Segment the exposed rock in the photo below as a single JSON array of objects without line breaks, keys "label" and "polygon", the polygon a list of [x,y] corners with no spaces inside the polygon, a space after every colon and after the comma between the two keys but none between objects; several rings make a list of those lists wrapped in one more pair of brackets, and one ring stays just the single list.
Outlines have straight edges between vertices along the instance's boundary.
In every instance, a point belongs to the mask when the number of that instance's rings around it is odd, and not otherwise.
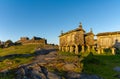
[{"label": "exposed rock", "polygon": [[70,72],[68,72],[66,76],[67,79],[79,79],[80,77],[80,73]]},{"label": "exposed rock", "polygon": [[74,70],[76,66],[73,64],[65,64],[63,67],[65,71],[73,71]]},{"label": "exposed rock", "polygon": [[112,69],[118,72],[120,72],[120,67],[118,66],[116,67],[115,67]]},{"label": "exposed rock", "polygon": [[[41,52],[42,51],[37,51],[39,52],[35,55],[36,57],[34,61],[33,62],[35,63],[23,65],[19,66],[18,70],[16,72],[16,78],[14,79],[102,79],[102,78],[96,75],[82,74],[74,72],[74,71],[76,68],[80,68],[79,66],[81,65],[74,63],[68,63],[63,61],[59,61],[55,60],[56,54],[56,52],[54,52],[46,54],[44,53],[45,54],[40,54]],[[45,67],[46,65],[50,67],[54,67],[52,68],[55,69],[53,68],[58,69],[58,71],[53,72],[47,71],[49,70]],[[64,70],[65,70],[65,75],[60,75],[61,73],[61,71],[59,75],[59,67],[60,68]],[[39,55],[37,55],[38,53]],[[67,75],[66,73],[67,71]]]},{"label": "exposed rock", "polygon": [[57,75],[51,72],[47,72],[49,71],[44,67],[37,64],[33,64],[31,65],[32,64],[29,65],[20,67],[17,71],[16,74],[16,78],[14,79],[60,79],[60,76]]},{"label": "exposed rock", "polygon": [[66,79],[104,79],[96,75],[91,75],[83,73],[82,74],[73,72],[68,72],[66,76]]},{"label": "exposed rock", "polygon": [[51,72],[48,72],[48,76],[47,74],[48,79],[63,79],[61,77]]},{"label": "exposed rock", "polygon": [[[114,71],[119,72],[120,72],[120,67],[118,66],[117,66],[113,68]],[[120,78],[120,74],[117,74],[113,77]]]}]

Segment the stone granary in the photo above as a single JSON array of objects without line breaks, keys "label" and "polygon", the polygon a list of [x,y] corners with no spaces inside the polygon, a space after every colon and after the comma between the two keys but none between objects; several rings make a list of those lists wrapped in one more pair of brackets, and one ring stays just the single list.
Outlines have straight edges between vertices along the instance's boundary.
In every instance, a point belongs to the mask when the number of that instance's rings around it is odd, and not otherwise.
[{"label": "stone granary", "polygon": [[110,48],[112,50],[112,54],[115,54],[115,48],[116,48],[120,49],[120,31],[116,31],[118,32],[109,32],[99,33],[95,36],[97,36],[97,47],[98,53],[103,53],[104,51],[104,49],[106,49]]},{"label": "stone granary", "polygon": [[21,37],[19,41],[17,42],[24,44],[47,44],[47,40],[43,38],[37,37],[34,36],[32,39],[30,39],[27,37]]},{"label": "stone granary", "polygon": [[61,51],[70,52],[75,52],[75,54],[79,54],[77,53],[87,51],[94,50],[94,35],[92,31],[92,28],[90,32],[86,33],[85,34],[85,30],[82,28],[82,24],[80,23],[79,27],[73,30],[69,31],[65,33],[61,33],[60,37],[59,35],[59,39],[60,45],[59,43],[59,48]]}]

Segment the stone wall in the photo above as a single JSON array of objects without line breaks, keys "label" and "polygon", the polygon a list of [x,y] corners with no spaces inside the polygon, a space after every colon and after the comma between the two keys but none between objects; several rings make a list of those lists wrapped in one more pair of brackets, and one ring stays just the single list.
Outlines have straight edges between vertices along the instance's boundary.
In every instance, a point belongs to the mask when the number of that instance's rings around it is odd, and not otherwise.
[{"label": "stone wall", "polygon": [[[91,50],[93,45],[94,45],[94,34],[91,32],[90,32],[86,34],[83,28],[82,27],[81,23],[78,28],[67,32],[65,33],[61,33],[61,35],[59,37],[59,44],[60,42],[59,49],[62,51],[69,52],[73,52],[77,54],[80,52],[90,51]],[[85,46],[87,46],[87,50],[85,50]]]},{"label": "stone wall", "polygon": [[104,51],[104,49],[110,48],[111,49],[113,54],[115,54],[115,50],[112,50],[116,48],[120,49],[120,32],[107,32],[105,33],[101,33],[97,34],[97,45],[98,53],[101,53],[99,52],[103,53]]},{"label": "stone wall", "polygon": [[[33,37],[32,39],[30,39],[27,37],[21,37],[19,41],[17,41],[23,44],[47,44],[47,40],[43,38],[39,38],[39,40],[38,37]],[[36,38],[37,38],[38,39],[34,39]]]}]

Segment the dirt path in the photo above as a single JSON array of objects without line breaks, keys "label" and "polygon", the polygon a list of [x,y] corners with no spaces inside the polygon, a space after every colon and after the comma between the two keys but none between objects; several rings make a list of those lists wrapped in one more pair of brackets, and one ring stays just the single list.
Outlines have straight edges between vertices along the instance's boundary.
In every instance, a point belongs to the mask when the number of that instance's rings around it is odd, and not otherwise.
[{"label": "dirt path", "polygon": [[37,50],[35,54],[36,54],[34,60],[31,62],[37,63],[35,62],[43,63],[47,63],[53,61],[56,57],[58,52],[57,49],[50,48],[48,49]]}]

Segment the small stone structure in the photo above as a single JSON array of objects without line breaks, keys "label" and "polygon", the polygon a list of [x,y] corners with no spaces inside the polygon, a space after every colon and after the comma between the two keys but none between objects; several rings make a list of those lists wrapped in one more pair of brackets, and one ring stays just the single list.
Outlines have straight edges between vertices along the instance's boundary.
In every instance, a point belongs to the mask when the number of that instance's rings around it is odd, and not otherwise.
[{"label": "small stone structure", "polygon": [[110,48],[112,52],[112,54],[115,54],[115,48],[116,48],[120,49],[120,31],[116,32],[109,32],[99,33],[95,36],[97,36],[97,47],[98,53],[103,53],[104,51],[104,49]]},{"label": "small stone structure", "polygon": [[73,30],[69,31],[65,33],[62,32],[60,36],[59,37],[60,44],[59,45],[59,50],[67,52],[75,52],[75,54],[79,54],[77,53],[81,52],[94,50],[94,35],[92,31],[92,28],[90,32],[86,33],[85,32],[83,28],[82,29],[82,24],[80,23],[79,27]]},{"label": "small stone structure", "polygon": [[47,40],[43,38],[37,37],[34,36],[32,39],[30,39],[27,37],[21,37],[19,41],[17,41],[23,44],[47,44]]},{"label": "small stone structure", "polygon": [[66,52],[75,52],[77,54],[80,52],[90,51],[89,52],[92,50],[95,50],[99,53],[97,54],[105,53],[103,52],[107,49],[111,49],[112,54],[114,55],[116,54],[115,50],[118,49],[120,50],[120,31],[112,32],[107,32],[99,33],[95,36],[97,36],[97,39],[94,39],[94,35],[91,28],[90,32],[86,33],[85,32],[83,28],[82,29],[82,24],[80,23],[79,27],[73,30],[69,31],[65,33],[64,34],[63,31],[59,37],[59,50]]}]

